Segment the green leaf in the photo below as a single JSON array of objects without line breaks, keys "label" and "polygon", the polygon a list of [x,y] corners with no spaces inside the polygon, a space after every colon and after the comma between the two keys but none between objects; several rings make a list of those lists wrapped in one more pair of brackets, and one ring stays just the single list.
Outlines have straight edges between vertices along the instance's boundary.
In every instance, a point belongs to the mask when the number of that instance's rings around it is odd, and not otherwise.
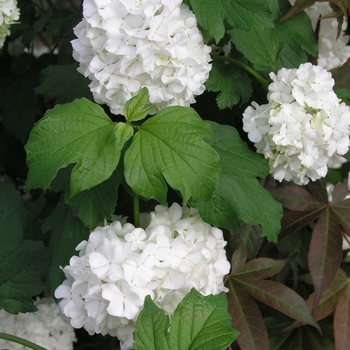
[{"label": "green leaf", "polygon": [[[190,293],[185,296],[174,312],[170,319],[170,331],[168,331],[169,327],[169,316],[165,316],[163,311],[154,306],[149,296],[145,298],[145,306],[138,317],[134,334],[135,343],[134,344],[136,350],[180,349],[183,350],[197,350],[201,349],[222,350],[226,349],[235,339],[239,333],[231,328],[231,318],[227,311],[227,302],[225,293],[214,295],[203,296],[193,288]],[[153,327],[150,323],[154,323]]]},{"label": "green leaf", "polygon": [[220,165],[219,156],[210,145],[203,141],[203,138],[211,138],[212,134],[209,125],[201,119],[192,108],[182,107],[169,107],[162,110],[142,124],[133,138],[132,142],[125,154],[124,160],[126,181],[136,194],[149,199],[153,198],[166,205],[167,187],[165,181],[174,189],[180,191],[183,199],[186,203],[190,198],[197,199],[208,199],[213,192],[217,182]]},{"label": "green leaf", "polygon": [[282,216],[282,208],[280,204],[272,198],[270,194],[261,186],[256,177],[263,177],[267,175],[269,170],[265,160],[259,155],[249,150],[247,146],[241,139],[237,131],[232,127],[211,122],[210,124],[214,133],[215,141],[209,141],[212,147],[219,153],[222,164],[222,169],[219,176],[219,182],[210,200],[208,201],[197,201],[190,204],[198,209],[203,219],[215,226],[226,228],[233,232],[239,227],[239,220],[253,225],[262,224],[262,236],[266,236],[271,241],[276,241],[280,226],[280,219]]},{"label": "green leaf", "polygon": [[121,152],[126,142],[132,137],[133,131],[132,127],[122,123],[113,123],[101,107],[83,98],[64,105],[57,105],[46,113],[44,118],[35,126],[25,147],[27,154],[27,161],[29,168],[29,173],[25,189],[41,188],[45,190],[49,188],[59,169],[67,167],[69,164],[76,163],[71,173],[70,188],[70,197],[96,186],[109,178],[115,170],[119,162]]},{"label": "green leaf", "polygon": [[246,73],[237,66],[220,61],[214,61],[206,85],[208,91],[220,92],[216,99],[219,108],[222,109],[229,108],[239,103],[240,99],[242,104],[247,102],[250,98],[252,93],[252,89],[250,81]]},{"label": "green leaf", "polygon": [[136,121],[144,119],[155,107],[155,105],[154,104],[150,106],[145,108],[145,106],[148,102],[149,95],[148,93],[148,89],[145,87],[140,90],[140,91],[137,95],[132,98],[125,103],[123,110],[125,117],[128,122]]},{"label": "green leaf", "polygon": [[64,202],[62,198],[54,210],[54,211],[48,218],[42,228],[45,233],[51,231],[49,249],[50,254],[48,283],[50,292],[52,292],[64,281],[64,275],[60,267],[63,267],[68,264],[71,257],[77,254],[75,247],[82,241],[88,238],[90,230],[84,226],[80,219],[74,216],[70,208]]},{"label": "green leaf", "polygon": [[215,2],[211,0],[190,0],[194,12],[200,26],[208,31],[214,37],[217,44],[223,37],[225,33],[225,21],[233,27],[239,28],[243,30],[248,30],[254,25],[261,27],[272,27],[271,13],[270,6],[271,1],[265,0],[238,0],[234,1],[228,0],[216,0]]},{"label": "green leaf", "polygon": [[27,210],[23,201],[20,196],[20,193],[11,186],[3,182],[0,182],[0,223],[1,221],[0,230],[0,242],[8,241],[6,242],[18,241],[23,238],[23,231],[25,227],[27,219]]},{"label": "green leaf", "polygon": [[261,28],[257,26],[252,26],[249,31],[236,28],[228,30],[231,40],[235,45],[238,51],[240,51],[253,65],[255,69],[259,71],[268,68],[269,71],[274,71],[277,65],[278,60],[278,56],[284,45],[278,39],[275,31],[271,28]]},{"label": "green leaf", "polygon": [[151,299],[148,294],[145,299],[144,306],[142,310],[138,316],[136,326],[134,333],[134,346],[136,350],[170,350],[168,344],[166,336],[169,328],[169,318],[161,309],[157,307]]},{"label": "green leaf", "polygon": [[109,219],[114,211],[117,201],[118,193],[118,189],[121,181],[121,177],[118,171],[115,171],[110,178],[98,185],[90,189],[79,193],[73,197],[69,198],[67,190],[65,198],[65,203],[71,207],[74,216],[76,216],[80,218],[84,225],[92,229],[103,223],[104,219]]},{"label": "green leaf", "polygon": [[0,308],[4,308],[8,312],[15,314],[19,312],[35,311],[36,309],[32,304],[31,298],[41,293],[45,287],[43,280],[47,269],[48,253],[48,249],[43,246],[42,242],[33,241],[11,242],[3,240],[1,244],[0,255]]},{"label": "green leaf", "polygon": [[62,104],[73,101],[74,99],[84,97],[92,101],[94,100],[88,86],[91,81],[77,71],[78,63],[73,63],[68,65],[51,65],[41,71],[40,76],[40,85],[35,89],[35,93],[52,98],[56,98],[55,102],[58,104]]},{"label": "green leaf", "polygon": [[313,57],[317,57],[318,53],[318,47],[309,16],[305,13],[300,13],[284,21],[280,21],[275,24],[275,30],[276,36],[283,46],[279,56],[279,61],[278,68],[296,68],[302,63],[308,61],[307,53]]}]

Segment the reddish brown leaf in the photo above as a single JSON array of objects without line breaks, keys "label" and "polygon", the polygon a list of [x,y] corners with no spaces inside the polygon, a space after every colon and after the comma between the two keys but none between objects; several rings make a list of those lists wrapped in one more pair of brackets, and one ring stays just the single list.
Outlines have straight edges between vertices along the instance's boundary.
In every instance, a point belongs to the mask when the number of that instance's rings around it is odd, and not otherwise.
[{"label": "reddish brown leaf", "polygon": [[262,279],[270,277],[274,275],[283,269],[290,260],[291,259],[276,260],[268,258],[256,258],[246,263],[239,273],[234,276],[240,276],[249,275],[249,277],[253,277]]},{"label": "reddish brown leaf", "polygon": [[[318,321],[326,317],[334,311],[338,302],[344,293],[344,291],[350,283],[349,277],[347,275],[342,269],[339,269],[333,281],[329,287],[325,289],[318,306],[313,316],[316,321]],[[311,311],[315,293],[312,293],[306,301],[309,308]]]},{"label": "reddish brown leaf", "polygon": [[311,192],[316,199],[322,202],[327,203],[328,203],[328,194],[326,188],[325,181],[322,179],[315,181],[310,181],[308,185],[307,184],[307,189]]},{"label": "reddish brown leaf", "polygon": [[347,201],[343,201],[343,206],[340,205],[342,204],[336,205],[334,205],[330,206],[336,216],[337,219],[339,223],[343,229],[345,233],[350,234],[350,199],[345,200]]},{"label": "reddish brown leaf", "polygon": [[338,303],[336,307],[334,318],[334,326],[335,346],[335,350],[350,350],[350,285],[349,283],[342,297]]},{"label": "reddish brown leaf", "polygon": [[321,208],[325,206],[325,203],[317,200],[314,196],[304,188],[299,186],[284,186],[282,187],[274,188],[269,190],[274,199],[280,202],[284,208],[294,211],[314,211]]},{"label": "reddish brown leaf", "polygon": [[313,231],[308,257],[308,262],[311,276],[314,284],[315,294],[312,312],[315,311],[324,291],[332,282],[337,272],[341,262],[342,256],[342,234],[335,215],[328,208],[323,211]]},{"label": "reddish brown leaf", "polygon": [[264,303],[289,316],[290,317],[303,323],[311,325],[319,329],[319,327],[311,315],[306,303],[303,298],[291,289],[287,287],[282,283],[268,280],[262,280],[245,276],[236,276],[234,279],[245,291],[255,298]]},{"label": "reddish brown leaf", "polygon": [[234,274],[241,270],[244,266],[245,263],[247,259],[247,251],[241,242],[238,247],[234,252],[232,255],[231,260],[231,273]]},{"label": "reddish brown leaf", "polygon": [[[282,218],[281,222],[282,228],[278,236],[278,240],[279,242],[288,236],[301,228],[306,226],[318,218],[321,214],[324,208],[311,212],[286,212]],[[275,245],[270,242],[261,248],[259,255],[261,255],[265,253]]]},{"label": "reddish brown leaf", "polygon": [[280,21],[283,21],[288,19],[298,13],[303,11],[304,10],[308,7],[313,5],[316,1],[317,0],[296,0],[295,5],[288,11],[286,15],[281,18]]},{"label": "reddish brown leaf", "polygon": [[242,350],[269,350],[269,339],[262,316],[257,306],[250,296],[246,294],[244,290],[232,280],[229,278],[227,285],[229,289],[228,296],[228,310],[232,317],[232,327],[241,333],[236,340]]},{"label": "reddish brown leaf", "polygon": [[348,184],[347,183],[347,179],[345,179],[345,181],[335,186],[332,192],[332,203],[335,204],[339,204],[343,202],[345,197],[349,194]]},{"label": "reddish brown leaf", "polygon": [[329,1],[338,7],[344,17],[345,16],[347,18],[349,10],[350,10],[350,1],[348,0],[329,0]]}]

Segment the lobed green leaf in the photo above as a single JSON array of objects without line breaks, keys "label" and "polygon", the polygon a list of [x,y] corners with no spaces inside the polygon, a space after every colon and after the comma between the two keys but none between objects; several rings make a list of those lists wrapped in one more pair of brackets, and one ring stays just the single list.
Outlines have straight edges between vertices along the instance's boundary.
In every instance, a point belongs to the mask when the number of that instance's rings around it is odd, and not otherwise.
[{"label": "lobed green leaf", "polygon": [[274,200],[270,194],[261,186],[256,177],[263,177],[267,175],[269,171],[265,160],[259,155],[249,150],[247,146],[241,139],[236,129],[226,125],[222,125],[210,122],[214,134],[215,140],[209,142],[219,155],[222,163],[222,169],[219,175],[219,182],[210,200],[208,201],[198,201],[191,204],[199,209],[200,213],[204,220],[217,227],[221,227],[226,228],[233,232],[239,227],[239,220],[253,225],[262,224],[262,236],[266,236],[271,241],[276,241],[280,226],[279,220],[282,216],[282,208],[280,204]]},{"label": "lobed green leaf", "polygon": [[180,107],[169,107],[162,110],[142,124],[133,138],[130,146],[125,153],[124,161],[126,181],[136,194],[149,199],[153,198],[166,205],[167,186],[165,180],[172,188],[181,192],[182,198],[186,203],[190,198],[194,200],[210,198],[217,184],[220,167],[220,160],[218,155],[210,145],[203,141],[203,138],[212,138],[212,133],[208,124],[202,120],[192,108]]},{"label": "lobed green leaf", "polygon": [[133,128],[123,123],[113,123],[101,107],[83,98],[64,105],[57,105],[51,110],[47,111],[44,118],[35,126],[25,147],[27,154],[27,159],[29,170],[26,189],[41,188],[45,190],[49,188],[59,169],[66,167],[70,164],[75,163],[71,174],[70,187],[70,197],[96,186],[109,178],[116,168],[119,162],[121,152],[125,144],[133,135]]}]

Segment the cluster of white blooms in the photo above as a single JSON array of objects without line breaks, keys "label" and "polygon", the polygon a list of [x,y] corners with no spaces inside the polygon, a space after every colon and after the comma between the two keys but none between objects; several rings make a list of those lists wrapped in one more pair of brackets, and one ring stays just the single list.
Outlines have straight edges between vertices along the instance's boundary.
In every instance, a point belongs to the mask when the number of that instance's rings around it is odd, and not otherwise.
[{"label": "cluster of white blooms", "polygon": [[19,19],[20,12],[17,6],[17,1],[15,0],[0,0],[0,48],[2,48],[4,44],[5,40],[5,39],[10,33],[9,26]]},{"label": "cluster of white blooms", "polygon": [[310,63],[300,64],[298,69],[290,69],[282,68],[277,74],[271,73],[270,76],[273,82],[269,85],[268,104],[260,105],[254,102],[245,111],[243,115],[243,128],[248,134],[249,139],[254,142],[258,152],[263,154],[268,159],[271,173],[279,181],[285,180],[290,181],[303,185],[308,183],[310,179],[314,181],[326,175],[329,167],[340,166],[343,160],[340,156],[345,154],[349,150],[350,118],[350,107],[339,100],[333,90],[334,82],[331,73],[319,66],[315,66]]},{"label": "cluster of white blooms", "polygon": [[[336,18],[321,18],[328,15],[333,12],[329,2],[316,2],[304,11],[309,15],[314,31],[319,21],[320,23],[318,37],[318,47],[319,51],[317,64],[328,70],[339,67],[347,61],[350,57],[350,46],[347,45],[350,37],[344,33],[347,27],[347,22],[345,19],[342,26],[342,32],[337,40],[338,28],[338,22]],[[290,4],[294,4],[296,0],[290,0]]]},{"label": "cluster of white blooms", "polygon": [[187,5],[182,4],[182,0],[145,0],[141,1],[127,0],[85,0],[83,4],[83,20],[73,29],[78,39],[72,40],[73,52],[73,57],[80,63],[79,72],[90,78],[91,82],[89,86],[97,103],[106,103],[114,114],[122,114],[125,102],[138,93],[142,87],[147,87],[149,91],[149,100],[159,109],[174,105],[188,106],[195,102],[194,97],[204,92],[204,84],[208,77],[211,66],[209,62],[211,48],[203,44],[203,38],[197,26],[196,18]]},{"label": "cluster of white blooms", "polygon": [[[38,310],[32,313],[20,313],[17,315],[10,314],[3,310],[0,310],[0,332],[16,336],[32,342],[49,350],[73,350],[73,344],[76,340],[74,329],[70,324],[68,319],[61,312],[60,307],[56,304],[52,298],[38,298],[34,303]],[[24,350],[28,348],[20,344],[2,339],[0,339],[0,349]]]},{"label": "cluster of white blooms", "polygon": [[121,341],[122,349],[130,349],[133,345],[133,333],[137,316],[143,307],[145,296],[150,295],[155,304],[168,314],[172,314],[185,295],[193,288],[204,295],[215,294],[228,290],[223,286],[223,276],[229,272],[230,265],[226,258],[222,231],[204,222],[199,215],[197,210],[174,203],[169,209],[160,205],[145,218],[145,229],[137,228],[128,223],[122,225],[120,221],[115,221],[106,227],[97,227],[90,235],[88,240],[78,244],[79,256],[71,257],[70,264],[63,269],[67,279],[55,290],[55,295],[60,301],[62,312],[71,319],[72,326],[78,328],[84,327],[90,334],[99,333],[117,336]]}]

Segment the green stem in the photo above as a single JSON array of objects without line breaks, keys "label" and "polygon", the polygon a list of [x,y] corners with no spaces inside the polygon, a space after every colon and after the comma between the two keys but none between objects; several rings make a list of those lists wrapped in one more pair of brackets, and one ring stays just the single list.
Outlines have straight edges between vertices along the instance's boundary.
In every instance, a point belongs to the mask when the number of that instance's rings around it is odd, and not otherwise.
[{"label": "green stem", "polygon": [[133,203],[134,219],[134,226],[136,227],[140,227],[140,219],[139,200],[138,196],[134,195],[133,199]]},{"label": "green stem", "polygon": [[0,333],[0,339],[3,339],[20,344],[34,350],[48,350],[36,344],[19,337],[12,335],[4,333]]},{"label": "green stem", "polygon": [[270,82],[262,77],[257,71],[240,61],[228,56],[216,55],[212,55],[213,60],[219,60],[231,63],[236,65],[240,67],[250,74],[254,77],[261,83],[265,90],[268,90],[268,86]]}]

